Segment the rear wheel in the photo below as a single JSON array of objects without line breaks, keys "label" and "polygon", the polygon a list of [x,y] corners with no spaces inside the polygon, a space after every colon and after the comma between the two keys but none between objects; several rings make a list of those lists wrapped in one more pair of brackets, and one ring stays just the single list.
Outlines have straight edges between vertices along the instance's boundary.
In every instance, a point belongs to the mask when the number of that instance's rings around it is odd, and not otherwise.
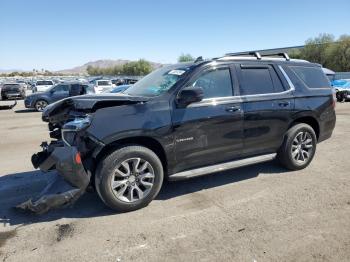
[{"label": "rear wheel", "polygon": [[279,151],[277,156],[281,164],[287,168],[291,170],[299,170],[304,168],[308,166],[312,160],[314,156],[316,150],[317,140],[316,135],[312,127],[304,123],[300,123],[295,125],[288,130],[285,137],[284,141]]},{"label": "rear wheel", "polygon": [[35,109],[40,112],[44,110],[44,108],[49,104],[44,100],[38,100],[35,104]]},{"label": "rear wheel", "polygon": [[118,211],[125,212],[135,210],[147,206],[158,194],[162,185],[163,179],[163,169],[161,161],[154,152],[147,148],[140,146],[125,146],[113,152],[105,157],[99,164],[96,172],[95,181],[96,189],[99,195],[105,204],[111,208]]}]

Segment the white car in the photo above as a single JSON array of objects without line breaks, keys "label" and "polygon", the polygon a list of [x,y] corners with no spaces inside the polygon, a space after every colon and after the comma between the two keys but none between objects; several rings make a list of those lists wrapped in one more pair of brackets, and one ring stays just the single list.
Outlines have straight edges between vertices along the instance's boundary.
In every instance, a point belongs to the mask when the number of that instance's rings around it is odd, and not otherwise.
[{"label": "white car", "polygon": [[111,81],[109,80],[96,80],[94,85],[95,93],[106,93],[111,91],[114,87]]},{"label": "white car", "polygon": [[38,82],[37,80],[33,89],[33,93],[36,92],[44,92],[46,91],[54,85],[54,82],[50,80],[38,80]]}]

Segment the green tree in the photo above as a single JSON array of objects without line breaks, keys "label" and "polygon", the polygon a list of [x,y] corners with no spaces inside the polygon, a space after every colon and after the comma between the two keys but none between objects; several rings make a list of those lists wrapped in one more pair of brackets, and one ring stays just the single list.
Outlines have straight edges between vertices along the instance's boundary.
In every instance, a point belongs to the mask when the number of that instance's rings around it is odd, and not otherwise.
[{"label": "green tree", "polygon": [[147,61],[143,59],[139,59],[141,60],[129,62],[123,65],[119,65],[111,67],[104,68],[94,67],[90,65],[87,68],[87,73],[92,76],[103,75],[122,75],[137,76],[141,76],[145,75],[149,73],[153,70],[152,65]]},{"label": "green tree", "polygon": [[299,50],[293,50],[289,53],[290,57],[295,58],[309,60],[307,61],[318,63],[334,71],[350,71],[350,35],[342,35],[336,40],[332,35],[328,34],[321,34],[317,37],[313,38],[307,40],[303,49]]},{"label": "green tree", "polygon": [[327,66],[333,70],[338,72],[343,71],[350,71],[350,36],[348,35],[342,35],[338,40],[338,41],[331,45],[327,48],[327,56],[329,61],[327,62]]},{"label": "green tree", "polygon": [[188,54],[186,54],[182,53],[178,58],[178,62],[187,62],[194,61],[195,59],[192,55]]}]

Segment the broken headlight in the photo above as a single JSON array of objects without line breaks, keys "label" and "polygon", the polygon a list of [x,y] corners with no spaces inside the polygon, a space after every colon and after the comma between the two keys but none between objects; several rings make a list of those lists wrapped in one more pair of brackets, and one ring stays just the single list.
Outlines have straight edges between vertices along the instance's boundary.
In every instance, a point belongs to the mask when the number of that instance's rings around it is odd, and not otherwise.
[{"label": "broken headlight", "polygon": [[87,116],[85,117],[78,117],[71,121],[63,125],[62,130],[62,139],[67,145],[72,146],[78,132],[82,131],[89,127],[91,123],[91,116]]}]

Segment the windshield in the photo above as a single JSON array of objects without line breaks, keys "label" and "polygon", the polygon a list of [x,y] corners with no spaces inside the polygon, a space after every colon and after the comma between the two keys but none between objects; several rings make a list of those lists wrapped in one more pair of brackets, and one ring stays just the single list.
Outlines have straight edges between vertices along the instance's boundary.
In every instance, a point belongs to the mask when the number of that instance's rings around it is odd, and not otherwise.
[{"label": "windshield", "polygon": [[8,88],[15,87],[20,87],[20,85],[18,84],[5,84],[4,83],[3,88],[8,87]]},{"label": "windshield", "polygon": [[171,88],[179,79],[183,77],[183,74],[190,68],[183,68],[165,67],[157,70],[149,74],[128,88],[124,93],[129,95],[142,96],[157,96],[165,92]]},{"label": "windshield", "polygon": [[111,82],[107,80],[105,81],[99,81],[96,83],[100,86],[107,86],[111,85]]},{"label": "windshield", "polygon": [[51,81],[38,81],[37,80],[36,85],[53,85],[53,82]]}]

